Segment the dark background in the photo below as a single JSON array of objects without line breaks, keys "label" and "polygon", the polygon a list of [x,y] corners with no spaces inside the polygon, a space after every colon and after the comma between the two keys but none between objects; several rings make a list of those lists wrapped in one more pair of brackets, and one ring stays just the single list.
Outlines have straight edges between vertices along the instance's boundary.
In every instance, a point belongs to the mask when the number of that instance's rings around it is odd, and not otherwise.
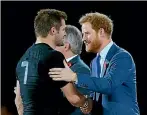
[{"label": "dark background", "polygon": [[[115,43],[121,47],[122,47],[129,51],[132,55],[136,64],[137,76],[137,91],[139,106],[142,115],[146,115],[145,106],[146,98],[145,94],[147,90],[145,87],[147,74],[146,76],[146,52],[145,48],[146,40],[145,42],[146,36],[146,27],[147,3],[145,2],[101,2],[97,1],[89,2],[78,2],[80,1],[72,2],[68,1],[64,2],[59,2],[55,1],[53,2],[49,1],[43,2],[21,2],[2,2],[1,8],[2,14],[1,16],[2,18],[1,26],[2,30],[2,61],[2,102],[4,103],[8,98],[13,97],[12,94],[15,84],[15,69],[17,62],[22,55],[25,51],[35,40],[34,30],[33,26],[33,22],[38,10],[45,8],[52,8],[62,10],[66,12],[68,16],[67,24],[76,25],[80,30],[81,28],[78,22],[79,18],[86,13],[91,12],[96,12],[94,11],[100,12],[106,14],[110,16],[114,22],[114,30],[112,38]],[[83,51],[80,57],[89,65],[90,61],[94,55],[86,53],[83,45]]]}]

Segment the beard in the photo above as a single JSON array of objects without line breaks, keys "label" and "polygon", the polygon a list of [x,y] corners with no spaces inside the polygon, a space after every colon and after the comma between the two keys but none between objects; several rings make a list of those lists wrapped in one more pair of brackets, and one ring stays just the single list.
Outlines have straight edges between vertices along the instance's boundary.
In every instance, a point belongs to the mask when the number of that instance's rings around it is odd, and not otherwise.
[{"label": "beard", "polygon": [[58,46],[64,46],[63,38],[58,37],[60,36],[55,36],[55,45]]},{"label": "beard", "polygon": [[56,46],[61,47],[59,46],[64,46],[64,43],[62,42],[56,42]]},{"label": "beard", "polygon": [[87,44],[87,46],[85,43],[86,51],[86,52],[97,53],[99,52],[101,45],[101,43],[99,39],[98,38],[97,36],[96,38]]}]

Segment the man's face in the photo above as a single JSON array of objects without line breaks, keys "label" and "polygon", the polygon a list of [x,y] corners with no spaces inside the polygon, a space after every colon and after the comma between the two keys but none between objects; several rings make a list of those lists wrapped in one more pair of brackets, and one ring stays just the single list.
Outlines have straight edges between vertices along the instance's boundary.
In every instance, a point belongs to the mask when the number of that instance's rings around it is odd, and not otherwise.
[{"label": "man's face", "polygon": [[64,55],[65,55],[65,54],[68,49],[67,44],[69,45],[70,44],[66,42],[65,39],[66,35],[65,35],[62,41],[63,41],[63,45],[61,46],[56,46],[55,50],[59,51],[60,52]]},{"label": "man's face", "polygon": [[98,36],[98,33],[94,30],[89,22],[85,22],[87,23],[83,23],[82,26],[83,39],[86,49],[87,52],[97,53],[99,51],[101,44],[101,42]]},{"label": "man's face", "polygon": [[65,29],[66,25],[65,24],[65,20],[63,19],[61,19],[61,24],[60,28],[57,32],[55,36],[55,42],[56,46],[63,46],[64,45],[63,41],[64,39],[65,34],[66,36]]}]

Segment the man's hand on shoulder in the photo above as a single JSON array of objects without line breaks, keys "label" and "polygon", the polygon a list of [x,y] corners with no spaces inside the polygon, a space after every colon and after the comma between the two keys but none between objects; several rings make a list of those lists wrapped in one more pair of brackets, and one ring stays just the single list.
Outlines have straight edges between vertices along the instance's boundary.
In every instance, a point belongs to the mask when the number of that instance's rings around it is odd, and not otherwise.
[{"label": "man's hand on shoulder", "polygon": [[77,77],[76,73],[75,73],[70,69],[65,61],[66,60],[63,61],[65,68],[54,68],[50,69],[50,72],[49,73],[51,78],[56,81],[63,81],[72,82],[76,82],[77,81]]}]

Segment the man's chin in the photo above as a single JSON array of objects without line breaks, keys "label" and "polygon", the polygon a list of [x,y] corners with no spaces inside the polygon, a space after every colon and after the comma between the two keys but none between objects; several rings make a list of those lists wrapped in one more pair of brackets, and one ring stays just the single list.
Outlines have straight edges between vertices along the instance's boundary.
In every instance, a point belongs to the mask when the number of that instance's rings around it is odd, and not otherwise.
[{"label": "man's chin", "polygon": [[58,47],[64,46],[64,44],[56,44],[57,48]]},{"label": "man's chin", "polygon": [[90,52],[92,51],[88,48],[86,48],[86,52]]},{"label": "man's chin", "polygon": [[86,49],[85,49],[87,53],[95,53],[95,49],[92,48],[94,47],[86,47]]}]

